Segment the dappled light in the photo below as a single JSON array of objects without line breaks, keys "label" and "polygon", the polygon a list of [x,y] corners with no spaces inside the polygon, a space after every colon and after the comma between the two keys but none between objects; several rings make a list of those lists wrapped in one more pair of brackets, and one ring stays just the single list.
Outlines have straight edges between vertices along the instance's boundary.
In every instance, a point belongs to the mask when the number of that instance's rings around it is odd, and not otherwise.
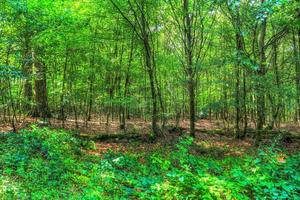
[{"label": "dappled light", "polygon": [[186,200],[300,200],[300,0],[78,0],[0,0],[0,200],[109,200],[113,199]]}]

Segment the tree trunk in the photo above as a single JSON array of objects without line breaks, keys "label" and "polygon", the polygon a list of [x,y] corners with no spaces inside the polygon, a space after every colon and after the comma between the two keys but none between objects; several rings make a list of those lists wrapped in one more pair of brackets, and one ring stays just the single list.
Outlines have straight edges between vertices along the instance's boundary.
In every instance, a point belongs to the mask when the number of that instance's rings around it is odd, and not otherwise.
[{"label": "tree trunk", "polygon": [[297,42],[295,32],[293,32],[293,46],[294,52],[295,64],[295,68],[296,76],[295,81],[297,93],[296,100],[297,104],[296,109],[296,114],[295,116],[296,120],[300,120],[300,29],[298,32],[298,45],[297,47]]},{"label": "tree trunk", "polygon": [[35,82],[34,80],[35,102],[36,104],[33,113],[33,117],[37,117],[48,118],[50,117],[50,112],[48,108],[47,92],[46,75],[46,67],[45,67],[43,62],[36,58],[35,57],[34,65],[36,73]]},{"label": "tree trunk", "polygon": [[[259,132],[263,129],[265,122],[265,95],[264,82],[266,70],[265,68],[266,62],[265,48],[264,50],[266,32],[267,24],[267,19],[266,17],[262,19],[261,29],[259,39],[259,68],[257,73],[258,77],[257,86],[257,113],[258,117],[257,122],[257,129]],[[261,3],[264,3],[264,0],[261,0]]]},{"label": "tree trunk", "polygon": [[150,31],[147,23],[144,11],[144,1],[142,1],[141,10],[141,25],[142,31],[141,29],[142,34],[143,42],[145,53],[145,60],[148,74],[150,82],[151,95],[152,99],[152,129],[154,136],[153,134],[154,137],[158,136],[159,132],[158,124],[157,103],[157,94],[155,84],[155,77],[154,73],[155,73],[154,65],[155,67],[154,60],[152,57],[152,50],[150,44],[149,31]]},{"label": "tree trunk", "polygon": [[24,101],[25,99],[24,105],[24,109],[27,113],[28,114],[32,111],[31,104],[33,95],[32,86],[32,69],[33,65],[32,58],[32,52],[30,48],[29,39],[27,37],[25,38],[24,49],[23,58],[22,69],[24,76],[25,74],[24,89]]},{"label": "tree trunk", "polygon": [[236,40],[237,50],[236,48],[237,54],[237,61],[235,70],[236,72],[236,76],[235,95],[235,101],[236,117],[235,115],[236,120],[235,121],[236,137],[238,138],[242,137],[240,135],[240,121],[241,117],[240,106],[240,68],[242,56],[243,47],[241,35],[240,31],[238,28],[236,35]]},{"label": "tree trunk", "polygon": [[124,98],[126,102],[125,105],[122,106],[122,110],[121,123],[120,127],[121,129],[125,129],[126,127],[126,112],[128,109],[127,103],[128,99],[129,86],[130,82],[130,70],[133,57],[134,39],[134,34],[132,33],[131,45],[130,50],[128,63],[125,76],[124,93]]},{"label": "tree trunk", "polygon": [[[273,60],[272,64],[274,68],[274,72],[275,78],[276,87],[277,91],[273,99],[271,93],[268,94],[271,105],[272,114],[272,118],[268,126],[269,129],[273,129],[278,118],[279,118],[280,112],[282,106],[282,102],[283,96],[282,98],[282,93],[280,90],[280,76],[278,67],[277,62],[277,44],[276,41],[273,45]],[[277,102],[276,100],[276,96],[278,97]]]},{"label": "tree trunk", "polygon": [[245,137],[247,133],[248,123],[247,107],[247,89],[246,85],[247,87],[246,78],[246,71],[244,68],[243,73],[243,109],[244,121],[243,136],[244,137]]},{"label": "tree trunk", "polygon": [[66,77],[68,62],[68,50],[66,49],[65,61],[63,69],[63,73],[62,84],[60,100],[60,114],[58,118],[60,120],[62,120],[62,126],[64,129],[65,115],[65,101],[64,97],[65,93],[65,85]]},{"label": "tree trunk", "polygon": [[[89,75],[89,92],[88,99],[89,97],[88,104],[86,120],[86,126],[88,121],[91,121],[92,110],[93,104],[93,96],[94,88],[93,90],[94,84],[94,77],[95,79],[94,73],[93,73]],[[90,67],[92,70],[95,66],[96,47],[96,40],[97,32],[95,29],[92,39],[92,56],[90,60]]]},{"label": "tree trunk", "polygon": [[190,114],[189,118],[190,124],[190,135],[195,138],[195,81],[194,79],[195,75],[193,67],[193,63],[192,42],[192,26],[191,19],[189,11],[189,0],[184,0],[183,4],[184,20],[184,29],[185,51],[186,63],[187,67],[186,68],[188,79],[188,83],[189,101],[190,111],[189,109]]},{"label": "tree trunk", "polygon": [[150,81],[150,85],[152,101],[152,130],[154,135],[157,136],[159,132],[159,129],[157,124],[158,120],[157,107],[157,96],[156,91],[154,78],[154,74],[151,63],[151,56],[149,43],[146,41],[144,41],[145,51],[145,57],[147,69]]}]

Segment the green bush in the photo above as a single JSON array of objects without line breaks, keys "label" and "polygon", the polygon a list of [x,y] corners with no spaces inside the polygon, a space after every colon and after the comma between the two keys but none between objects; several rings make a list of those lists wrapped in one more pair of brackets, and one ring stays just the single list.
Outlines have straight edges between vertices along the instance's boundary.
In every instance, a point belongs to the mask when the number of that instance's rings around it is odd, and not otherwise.
[{"label": "green bush", "polygon": [[193,154],[190,149],[194,147],[192,138],[181,138],[175,148],[171,148],[142,153],[140,152],[117,153],[110,151],[102,158],[86,154],[82,149],[93,149],[96,145],[91,142],[84,142],[77,139],[69,132],[34,128],[30,130],[24,130],[17,134],[9,133],[0,136],[0,199],[128,199],[299,199],[300,188],[299,163],[300,153],[290,156],[283,162],[279,162],[278,158],[281,153],[279,149],[269,148],[258,150],[257,154],[253,156],[247,155],[238,157],[228,156],[223,159]]},{"label": "green bush", "polygon": [[71,192],[74,192],[74,189],[80,191],[80,187],[72,187],[78,182],[77,178],[82,172],[85,167],[83,162],[78,162],[81,158],[79,141],[73,137],[70,133],[63,131],[52,131],[48,129],[38,129],[34,127],[32,130],[24,130],[19,133],[9,133],[1,136],[0,151],[1,151],[0,160],[1,179],[6,180],[17,180],[18,186],[15,186],[14,195],[9,191],[7,195],[7,188],[3,184],[1,190],[0,194],[4,196],[8,195],[17,198],[25,199],[30,198],[36,199],[47,198],[57,198],[68,197]]}]

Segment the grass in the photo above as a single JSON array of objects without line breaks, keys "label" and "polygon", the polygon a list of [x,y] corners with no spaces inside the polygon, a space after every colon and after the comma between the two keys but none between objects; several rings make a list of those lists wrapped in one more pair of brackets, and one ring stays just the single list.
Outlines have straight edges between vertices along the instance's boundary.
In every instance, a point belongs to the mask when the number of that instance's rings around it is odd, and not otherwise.
[{"label": "grass", "polygon": [[1,134],[0,139],[0,199],[244,199],[299,199],[300,191],[300,153],[286,154],[283,149],[279,149],[274,146],[265,146],[257,150],[252,154],[245,153],[238,156],[230,155],[221,157],[207,142],[198,143],[187,137],[180,138],[174,145],[168,145],[163,148],[155,148],[149,151],[140,151],[133,148],[125,152],[109,151],[100,156],[87,153],[96,149],[94,143],[83,141],[75,137],[71,132],[52,130],[46,128],[42,129],[33,127],[33,130],[24,130],[17,134],[13,133]]}]

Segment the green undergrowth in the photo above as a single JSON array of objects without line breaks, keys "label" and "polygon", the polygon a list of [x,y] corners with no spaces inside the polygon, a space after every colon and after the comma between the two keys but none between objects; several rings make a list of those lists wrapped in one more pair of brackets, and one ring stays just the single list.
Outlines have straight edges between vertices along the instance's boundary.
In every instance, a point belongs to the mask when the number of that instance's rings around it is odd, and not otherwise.
[{"label": "green undergrowth", "polygon": [[205,155],[196,155],[191,153],[190,149],[193,145],[193,138],[180,138],[175,148],[159,149],[149,152],[136,152],[132,151],[125,153],[107,152],[103,157],[87,154],[84,149],[95,148],[92,142],[84,142],[77,138],[71,132],[35,128],[31,130],[24,130],[19,133],[9,133],[0,135],[0,199],[141,199],[280,199],[299,199],[300,187],[300,178],[299,174],[300,164],[300,153],[289,155],[284,160],[280,159],[282,155],[281,150],[271,147],[260,148],[255,155],[229,156],[219,159]]}]

